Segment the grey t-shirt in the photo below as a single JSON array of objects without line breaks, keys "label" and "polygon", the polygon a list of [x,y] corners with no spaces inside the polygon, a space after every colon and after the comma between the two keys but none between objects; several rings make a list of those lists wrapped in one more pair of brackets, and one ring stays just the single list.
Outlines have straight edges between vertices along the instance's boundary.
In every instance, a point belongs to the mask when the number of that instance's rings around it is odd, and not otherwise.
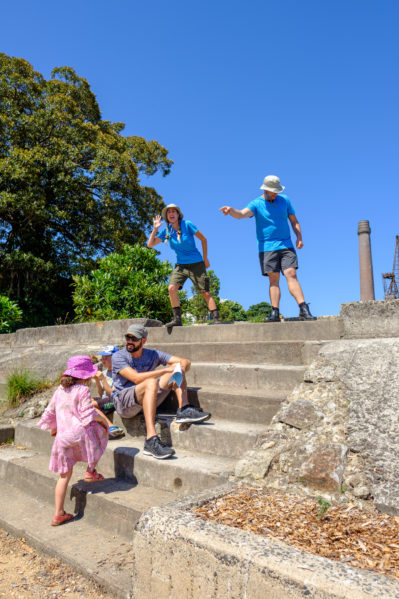
[{"label": "grey t-shirt", "polygon": [[135,384],[118,373],[126,367],[130,367],[134,369],[138,372],[146,372],[154,370],[160,365],[167,365],[172,355],[155,349],[143,348],[143,352],[140,358],[133,358],[131,354],[125,349],[120,350],[112,355],[112,377],[114,389],[112,395],[112,399],[117,398],[119,392],[130,387],[135,386]]}]

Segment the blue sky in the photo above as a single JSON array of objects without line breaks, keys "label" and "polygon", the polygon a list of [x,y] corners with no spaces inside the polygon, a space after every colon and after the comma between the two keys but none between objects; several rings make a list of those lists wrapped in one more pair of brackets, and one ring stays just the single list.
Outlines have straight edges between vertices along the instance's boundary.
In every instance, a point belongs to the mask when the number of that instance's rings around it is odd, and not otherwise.
[{"label": "blue sky", "polygon": [[[208,238],[210,264],[221,280],[221,296],[240,302],[245,307],[268,298],[267,280],[260,275],[253,218],[239,221],[222,215],[217,209],[225,204],[241,208],[258,195],[264,175],[278,174],[293,204],[303,231],[304,247],[299,253],[300,267],[298,275],[311,310],[318,315],[337,314],[341,303],[359,300],[357,221],[370,220],[376,299],[383,299],[381,273],[392,269],[395,235],[399,234],[397,181],[399,128],[398,35],[399,4],[397,0],[254,0],[153,1],[79,2],[58,3],[22,1],[3,5],[0,27],[0,51],[26,59],[48,78],[53,67],[69,65],[90,82],[105,119],[126,122],[125,133],[156,139],[166,147],[175,163],[170,176],[149,179],[168,203],[178,203],[187,218],[193,221]],[[281,311],[287,316],[297,315],[297,308],[283,281]],[[174,260],[170,249],[162,246],[162,257]]]}]

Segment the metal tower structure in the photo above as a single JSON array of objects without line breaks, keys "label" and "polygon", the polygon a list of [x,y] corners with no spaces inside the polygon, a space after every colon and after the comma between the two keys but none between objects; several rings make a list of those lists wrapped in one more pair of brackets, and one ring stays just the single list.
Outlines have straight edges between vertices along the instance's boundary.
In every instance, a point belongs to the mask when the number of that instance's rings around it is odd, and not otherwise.
[{"label": "metal tower structure", "polygon": [[392,272],[382,274],[384,293],[384,299],[388,300],[393,299],[399,299],[399,237],[397,234],[396,239],[393,266]]}]

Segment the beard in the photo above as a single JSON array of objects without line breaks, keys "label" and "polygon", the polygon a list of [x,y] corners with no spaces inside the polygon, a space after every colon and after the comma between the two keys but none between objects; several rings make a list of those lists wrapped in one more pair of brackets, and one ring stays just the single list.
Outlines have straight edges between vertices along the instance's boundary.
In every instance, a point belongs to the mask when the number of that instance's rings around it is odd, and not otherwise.
[{"label": "beard", "polygon": [[143,344],[143,340],[142,339],[136,344],[132,342],[127,342],[126,344],[126,348],[129,353],[133,354],[140,350]]}]

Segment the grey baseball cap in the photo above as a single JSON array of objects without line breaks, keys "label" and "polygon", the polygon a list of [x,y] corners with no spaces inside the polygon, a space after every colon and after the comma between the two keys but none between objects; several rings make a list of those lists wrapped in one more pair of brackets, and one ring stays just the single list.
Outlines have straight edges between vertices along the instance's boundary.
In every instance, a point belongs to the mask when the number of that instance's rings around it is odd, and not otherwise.
[{"label": "grey baseball cap", "polygon": [[148,333],[147,329],[143,326],[139,324],[133,324],[128,327],[128,328],[126,332],[126,335],[132,335],[138,339],[144,338],[148,338]]}]

